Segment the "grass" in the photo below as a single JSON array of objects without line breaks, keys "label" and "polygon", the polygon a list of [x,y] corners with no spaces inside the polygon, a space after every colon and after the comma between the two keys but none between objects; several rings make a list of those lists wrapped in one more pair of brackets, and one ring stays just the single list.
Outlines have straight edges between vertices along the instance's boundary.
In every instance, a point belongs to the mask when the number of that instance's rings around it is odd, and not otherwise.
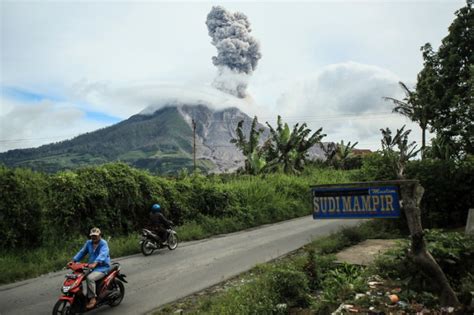
[{"label": "grass", "polygon": [[[282,174],[270,174],[263,176],[243,176],[239,175],[219,176],[198,179],[196,184],[192,176],[182,179],[184,190],[193,189],[182,197],[187,202],[185,198],[192,199],[191,206],[198,202],[195,209],[185,211],[196,211],[194,218],[186,220],[176,228],[181,241],[202,239],[217,234],[223,234],[303,216],[311,213],[309,189],[310,185],[322,183],[349,182],[352,172],[344,171],[312,168],[299,176],[294,176]],[[84,241],[81,237],[76,237],[77,241],[67,241],[61,240],[56,243],[44,244],[40,247],[26,250],[19,249],[13,250],[0,250],[0,283],[2,284],[33,277],[62,268],[67,261],[77,252]],[[126,236],[113,237],[109,243],[112,258],[139,253],[137,233]],[[211,213],[205,216],[202,212],[205,207],[214,207]],[[212,193],[212,197],[205,197],[207,193]],[[177,191],[176,198],[182,198]],[[190,197],[186,196],[190,193],[195,193]],[[182,207],[187,210],[187,205]]]},{"label": "grass", "polygon": [[[162,315],[172,313],[179,309],[183,310],[187,314],[286,314],[299,309],[310,308],[322,314],[328,313],[335,308],[332,302],[338,299],[349,296],[357,289],[361,289],[364,285],[362,280],[365,275],[365,270],[347,265],[335,265],[333,254],[346,247],[371,237],[386,238],[400,237],[398,233],[385,230],[377,221],[371,221],[355,227],[344,228],[337,232],[325,237],[319,238],[303,247],[295,253],[266,264],[262,264],[228,282],[212,288],[204,295],[198,294],[164,306],[156,311],[153,315]],[[324,290],[321,300],[316,299],[313,292]]]},{"label": "grass", "polygon": [[[59,270],[65,266],[79,250],[86,240],[85,238],[77,237],[77,241],[71,241],[65,240],[56,244],[50,244],[47,246],[28,250],[0,251],[0,284],[4,284],[20,280],[35,277],[50,272]],[[138,241],[138,235],[133,235],[111,238],[108,242],[112,259],[118,257],[137,253],[139,252]]]},{"label": "grass", "polygon": [[[346,247],[370,238],[401,238],[400,231],[389,230],[377,220],[372,220],[356,227],[344,228],[334,234],[317,239],[289,256],[265,264],[259,265],[248,272],[226,282],[208,289],[204,293],[199,293],[164,306],[152,313],[158,315],[174,313],[177,309],[186,314],[331,314],[341,303],[354,305],[353,311],[366,314],[372,308],[373,312],[414,313],[426,307],[431,313],[440,314],[439,299],[419,271],[406,256],[407,239],[391,250],[380,256],[372,266],[365,267],[346,264],[334,263],[334,253]],[[426,230],[426,237],[429,242],[430,250],[447,275],[465,308],[456,313],[470,314],[474,309],[470,307],[474,276],[473,263],[474,238],[459,233],[436,230]],[[396,294],[403,304],[390,303],[388,294]]]}]

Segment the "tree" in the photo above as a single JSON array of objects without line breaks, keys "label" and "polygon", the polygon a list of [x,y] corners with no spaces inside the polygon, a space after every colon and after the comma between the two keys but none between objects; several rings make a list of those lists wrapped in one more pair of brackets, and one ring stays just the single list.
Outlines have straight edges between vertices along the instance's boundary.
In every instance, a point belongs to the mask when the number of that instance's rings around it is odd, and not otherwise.
[{"label": "tree", "polygon": [[[409,160],[417,155],[421,151],[416,149],[415,140],[409,144],[408,137],[412,130],[409,129],[405,131],[405,124],[402,128],[398,129],[394,137],[392,137],[392,131],[388,128],[381,130],[383,136],[382,141],[382,150],[385,155],[391,158],[395,161],[397,173],[397,177],[400,179],[404,179],[404,170],[406,165]],[[393,150],[397,145],[398,151]]]},{"label": "tree", "polygon": [[259,147],[259,142],[260,136],[264,129],[262,128],[257,128],[258,124],[258,120],[256,116],[255,116],[252,122],[250,131],[249,136],[249,140],[247,140],[243,132],[243,128],[244,120],[239,121],[236,129],[237,139],[232,139],[231,142],[235,144],[242,152],[246,159],[244,163],[244,172],[250,174],[257,174],[262,171],[266,164],[265,158],[263,156],[263,151]]},{"label": "tree", "polygon": [[321,142],[322,138],[327,135],[322,134],[322,128],[320,128],[310,136],[311,130],[307,128],[306,122],[300,126],[299,123],[295,124],[291,132],[287,123],[283,124],[280,116],[278,116],[276,130],[267,122],[266,123],[270,129],[270,142],[267,142],[267,150],[266,152],[268,167],[273,170],[280,168],[286,173],[297,173],[302,170],[307,159],[308,151],[314,145]]},{"label": "tree", "polygon": [[433,116],[430,102],[422,102],[419,100],[418,93],[409,89],[403,82],[399,82],[399,84],[404,91],[405,95],[402,101],[391,97],[383,97],[384,100],[390,101],[396,106],[393,108],[393,112],[398,113],[404,116],[417,123],[420,127],[422,131],[422,148],[421,146],[422,158],[426,145],[426,132],[429,123]]},{"label": "tree", "polygon": [[[395,162],[398,179],[401,180],[400,185],[400,191],[405,215],[410,232],[411,238],[410,256],[423,274],[436,285],[439,293],[441,306],[452,306],[456,307],[460,305],[455,293],[450,285],[448,280],[443,271],[428,250],[424,236],[421,220],[421,215],[420,204],[424,191],[423,187],[415,180],[405,180],[404,169],[409,159],[415,156],[420,151],[416,149],[415,142],[409,143],[408,138],[411,130],[404,130],[405,126],[399,129],[393,138],[390,128],[382,129],[381,130],[383,136],[382,143],[383,152],[391,157],[396,157]],[[396,145],[399,152],[393,151]]]},{"label": "tree", "polygon": [[419,99],[422,103],[431,102],[434,114],[430,123],[434,131],[446,141],[450,142],[461,155],[474,153],[474,123],[474,78],[474,26],[474,13],[472,8],[473,0],[468,0],[466,6],[455,12],[456,17],[450,26],[448,35],[444,38],[438,52],[434,52],[429,43],[422,47],[424,61],[424,67],[418,76],[417,92]]},{"label": "tree", "polygon": [[345,145],[343,140],[341,140],[341,143],[336,145],[335,157],[335,161],[339,166],[341,169],[345,169],[348,161],[351,158],[353,149],[358,143],[359,142],[355,142],[352,146],[350,141]]}]

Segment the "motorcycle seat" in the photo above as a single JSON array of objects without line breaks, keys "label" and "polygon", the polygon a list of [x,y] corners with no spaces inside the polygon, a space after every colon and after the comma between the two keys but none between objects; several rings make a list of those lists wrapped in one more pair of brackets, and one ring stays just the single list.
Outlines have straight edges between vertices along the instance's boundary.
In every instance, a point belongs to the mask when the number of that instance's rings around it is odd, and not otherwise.
[{"label": "motorcycle seat", "polygon": [[114,271],[119,269],[120,268],[120,264],[117,262],[113,262],[112,261],[111,266],[107,272],[107,275]]}]

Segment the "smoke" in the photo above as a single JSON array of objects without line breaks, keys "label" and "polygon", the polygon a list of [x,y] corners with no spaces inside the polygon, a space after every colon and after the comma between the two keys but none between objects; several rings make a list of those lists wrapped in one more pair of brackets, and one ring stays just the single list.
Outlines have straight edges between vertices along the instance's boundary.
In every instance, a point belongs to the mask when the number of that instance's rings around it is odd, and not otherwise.
[{"label": "smoke", "polygon": [[206,24],[210,35],[212,39],[212,43],[217,49],[218,55],[212,57],[213,64],[218,67],[218,75],[214,82],[214,86],[223,91],[234,95],[240,98],[246,97],[246,91],[249,77],[257,67],[258,60],[261,59],[260,46],[256,39],[250,36],[251,28],[247,16],[239,12],[231,13],[220,6],[216,6],[212,8],[207,17]]}]

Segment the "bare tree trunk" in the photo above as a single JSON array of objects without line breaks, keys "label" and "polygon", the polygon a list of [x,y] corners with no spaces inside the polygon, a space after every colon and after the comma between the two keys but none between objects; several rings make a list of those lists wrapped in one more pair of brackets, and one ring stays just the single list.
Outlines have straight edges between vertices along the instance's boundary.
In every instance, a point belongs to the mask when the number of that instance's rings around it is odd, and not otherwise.
[{"label": "bare tree trunk", "polygon": [[418,265],[423,274],[431,280],[434,285],[438,288],[441,306],[461,306],[444,273],[430,253],[427,250],[421,222],[421,213],[419,205],[425,189],[415,181],[410,181],[400,185],[401,194],[403,202],[403,206],[411,236],[412,243],[410,253],[416,265]]}]

